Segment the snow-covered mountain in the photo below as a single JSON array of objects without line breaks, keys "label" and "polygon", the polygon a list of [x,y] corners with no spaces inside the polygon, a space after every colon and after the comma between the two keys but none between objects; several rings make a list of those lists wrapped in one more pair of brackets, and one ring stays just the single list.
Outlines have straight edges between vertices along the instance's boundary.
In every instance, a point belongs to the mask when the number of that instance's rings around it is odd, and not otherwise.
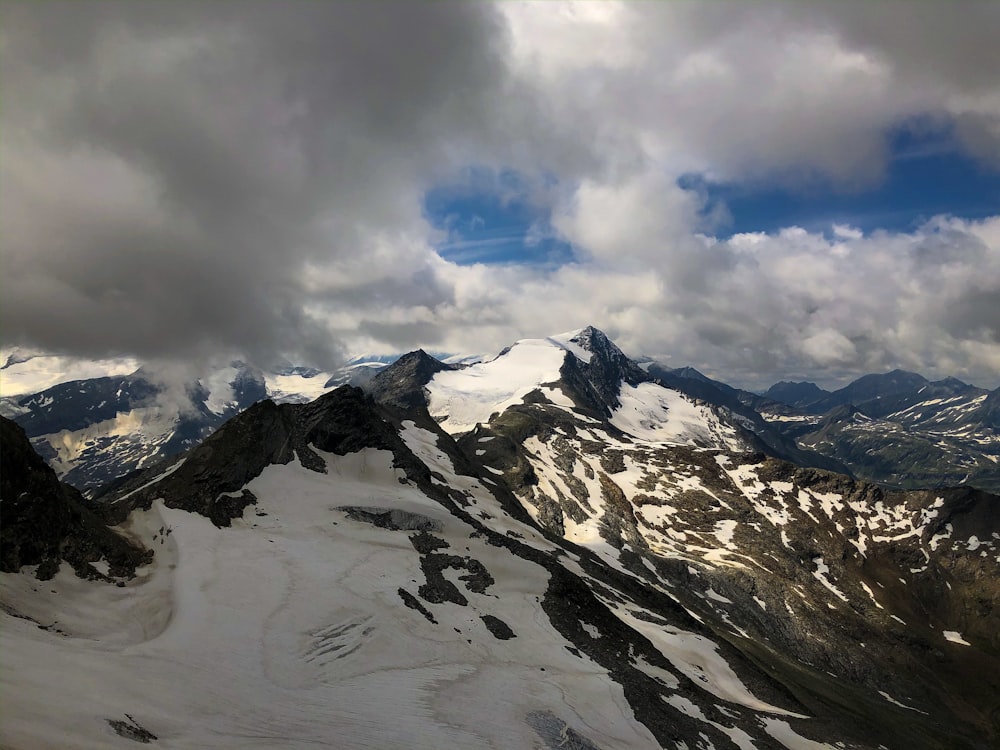
[{"label": "snow-covered mountain", "polygon": [[96,503],[74,494],[32,455],[23,432],[4,422],[2,489],[3,572],[0,577],[0,745],[11,748],[132,746],[137,741],[165,747],[772,748],[933,748],[955,750],[993,747],[1000,736],[996,712],[1000,643],[1000,498],[971,490],[895,492],[757,452],[757,437],[728,411],[664,387],[625,357],[598,330],[518,342],[489,362],[458,369],[415,351],[373,377],[367,392],[345,385],[307,404],[258,402],[225,423],[199,446],[113,486]]}]

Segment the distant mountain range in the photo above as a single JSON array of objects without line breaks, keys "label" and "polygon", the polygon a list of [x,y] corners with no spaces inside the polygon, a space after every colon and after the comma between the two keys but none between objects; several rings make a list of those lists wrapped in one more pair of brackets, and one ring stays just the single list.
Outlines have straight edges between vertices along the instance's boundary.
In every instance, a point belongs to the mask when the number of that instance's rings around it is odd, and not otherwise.
[{"label": "distant mountain range", "polygon": [[856,475],[891,486],[912,488],[969,485],[1000,492],[1000,389],[988,391],[952,378],[932,382],[915,373],[898,370],[882,375],[867,375],[836,391],[827,393],[812,383],[778,383],[764,395],[775,403],[753,400],[765,420],[797,444],[842,462]]},{"label": "distant mountain range", "polygon": [[[308,402],[340,385],[364,383],[394,358],[356,358],[332,373],[291,365],[266,371],[236,360],[200,379],[168,384],[161,373],[140,368],[132,372],[59,382],[59,374],[48,369],[63,364],[59,358],[24,356],[9,359],[0,371],[0,385],[10,380],[17,388],[29,388],[32,382],[56,382],[43,390],[0,398],[0,413],[22,425],[35,447],[65,481],[87,492],[128,473],[184,451],[201,441],[227,420],[262,399],[269,398],[279,402]],[[114,372],[118,363],[109,361],[103,365]]]}]

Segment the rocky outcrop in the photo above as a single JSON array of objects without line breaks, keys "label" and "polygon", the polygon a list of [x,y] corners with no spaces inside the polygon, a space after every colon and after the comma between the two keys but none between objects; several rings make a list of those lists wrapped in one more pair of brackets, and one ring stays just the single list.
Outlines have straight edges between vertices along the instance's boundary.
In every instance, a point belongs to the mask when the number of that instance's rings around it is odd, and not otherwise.
[{"label": "rocky outcrop", "polygon": [[420,349],[405,355],[380,372],[365,385],[365,390],[379,403],[402,408],[417,408],[427,405],[423,389],[436,373],[457,368],[439,361]]},{"label": "rocky outcrop", "polygon": [[622,382],[633,385],[650,380],[649,376],[629,358],[599,330],[590,325],[572,338],[571,341],[592,354],[588,363],[574,356],[568,356],[559,372],[566,392],[579,406],[599,417],[608,417],[620,404],[618,397]]},{"label": "rocky outcrop", "polygon": [[241,516],[247,506],[255,502],[253,494],[244,487],[270,464],[286,464],[296,459],[306,468],[322,473],[326,471],[325,461],[315,450],[342,455],[368,448],[389,450],[399,456],[399,466],[411,472],[426,472],[426,467],[416,467],[395,430],[382,417],[375,403],[358,388],[343,386],[308,404],[276,404],[270,400],[259,402],[231,420],[183,458],[181,464],[150,486],[146,487],[161,471],[160,466],[135,477],[106,497],[106,513],[117,523],[136,507],[148,507],[156,497],[165,497],[168,505],[204,515],[218,526],[229,526],[232,519]]},{"label": "rocky outcrop", "polygon": [[83,577],[105,577],[89,564],[106,559],[112,577],[129,577],[134,575],[136,567],[148,561],[153,554],[119,535],[105,524],[96,508],[74,488],[59,481],[54,473],[34,451],[23,429],[8,419],[0,417],[0,571],[15,572],[28,565],[38,565],[37,576],[42,579],[49,578],[56,573],[62,561],[66,561]]}]

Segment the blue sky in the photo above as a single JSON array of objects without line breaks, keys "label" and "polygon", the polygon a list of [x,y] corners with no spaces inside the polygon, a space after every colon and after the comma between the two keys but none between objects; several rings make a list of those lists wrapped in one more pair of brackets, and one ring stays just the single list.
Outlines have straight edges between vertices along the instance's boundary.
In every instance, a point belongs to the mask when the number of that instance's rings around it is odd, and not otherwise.
[{"label": "blue sky", "polygon": [[[1000,210],[1000,171],[960,150],[950,134],[899,129],[888,138],[889,157],[884,178],[876,184],[850,190],[818,177],[808,182],[784,185],[776,181],[712,182],[696,172],[682,176],[677,184],[703,194],[707,210],[721,204],[728,219],[712,228],[712,233],[720,237],[753,232],[773,232],[795,225],[814,233],[830,235],[834,224],[856,228],[867,234],[879,229],[895,233],[913,231],[934,216],[947,215],[965,219],[979,219],[994,215]],[[431,190],[424,199],[424,213],[435,227],[448,233],[447,238],[435,244],[440,256],[458,264],[529,264],[552,267],[575,261],[573,247],[552,231],[550,206],[532,199],[530,186],[516,172],[469,168],[453,182]]]},{"label": "blue sky", "polygon": [[910,131],[900,131],[889,138],[889,158],[884,180],[876,185],[856,190],[843,190],[820,180],[796,187],[783,187],[764,183],[712,183],[692,174],[686,183],[704,189],[709,202],[723,202],[733,221],[717,230],[719,235],[748,232],[773,232],[787,226],[799,226],[811,232],[828,232],[834,223],[854,227],[867,233],[880,228],[894,233],[912,231],[932,217],[943,214],[968,219],[979,219],[996,214],[1000,206],[1000,172],[960,151],[949,137],[937,134],[917,135]]},{"label": "blue sky", "polygon": [[497,171],[481,168],[470,168],[462,172],[454,182],[440,186],[428,192],[424,199],[424,212],[434,227],[447,233],[447,237],[436,244],[435,248],[442,257],[460,265],[479,264],[527,264],[555,267],[574,260],[571,246],[554,235],[550,223],[551,211],[545,201],[539,201],[532,187],[518,173],[509,170]]}]

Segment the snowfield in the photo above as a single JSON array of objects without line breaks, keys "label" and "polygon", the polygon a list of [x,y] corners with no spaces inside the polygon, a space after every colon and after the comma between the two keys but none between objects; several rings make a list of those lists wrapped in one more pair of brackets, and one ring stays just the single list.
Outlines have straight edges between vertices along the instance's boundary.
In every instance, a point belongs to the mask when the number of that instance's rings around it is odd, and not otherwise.
[{"label": "snowfield", "polygon": [[646,441],[676,444],[690,444],[702,447],[714,447],[738,450],[742,447],[735,429],[722,423],[709,407],[696,404],[684,395],[656,384],[647,382],[632,386],[626,383],[621,384],[619,395],[620,406],[610,420],[612,424],[628,434]]},{"label": "snowfield", "polygon": [[[156,550],[155,562],[122,588],[76,579],[65,565],[54,581],[38,582],[28,572],[0,575],[5,606],[21,616],[4,615],[0,656],[1,746],[12,749],[133,747],[135,742],[117,735],[108,720],[125,721],[125,714],[157,738],[156,748],[220,748],[438,748],[537,747],[539,733],[524,717],[542,710],[606,748],[648,748],[657,746],[647,729],[636,721],[619,687],[600,666],[557,645],[567,643],[538,608],[547,584],[547,571],[506,551],[469,537],[470,529],[413,487],[401,483],[388,453],[368,449],[345,457],[328,456],[329,475],[306,471],[296,464],[272,466],[248,486],[260,499],[231,529],[217,529],[203,517],[157,505],[133,516],[126,530]],[[485,565],[496,581],[482,594],[463,590],[469,605],[433,604],[437,626],[403,603],[399,590],[416,593],[420,576],[418,557],[406,534],[349,519],[340,508],[346,504],[395,509],[434,519],[454,552],[472,556]],[[517,637],[499,641],[485,626],[482,613],[502,618]]]},{"label": "snowfield", "polygon": [[560,376],[559,371],[568,352],[585,351],[574,344],[570,350],[554,337],[545,339],[529,339],[518,341],[507,351],[491,361],[476,364],[460,370],[438,372],[427,386],[430,413],[441,420],[442,428],[453,434],[471,431],[477,424],[488,422],[491,415],[521,402],[526,395],[543,384],[557,381]]}]

